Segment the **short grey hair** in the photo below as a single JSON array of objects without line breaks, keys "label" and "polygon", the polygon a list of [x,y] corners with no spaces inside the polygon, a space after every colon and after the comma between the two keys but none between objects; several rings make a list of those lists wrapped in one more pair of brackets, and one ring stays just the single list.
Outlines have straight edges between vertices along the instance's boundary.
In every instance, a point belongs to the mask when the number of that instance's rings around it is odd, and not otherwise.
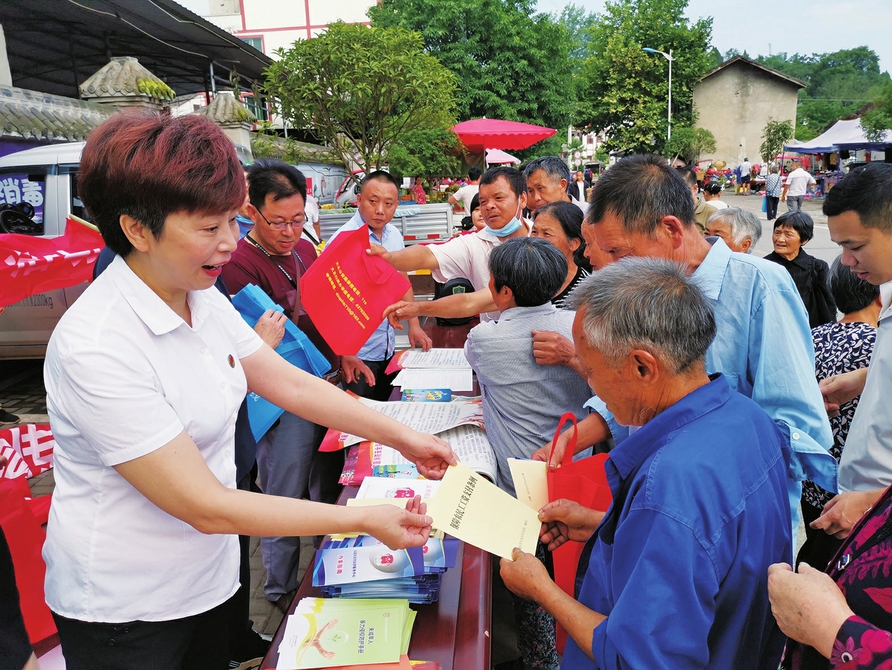
[{"label": "short grey hair", "polygon": [[560,157],[554,156],[546,156],[535,159],[528,163],[523,172],[524,179],[527,180],[538,170],[544,170],[546,174],[554,183],[558,183],[561,179],[565,179],[569,185],[571,180],[571,176],[569,168],[565,162]]},{"label": "short grey hair", "polygon": [[641,349],[649,352],[673,374],[682,374],[697,362],[704,362],[707,350],[715,337],[716,327],[712,304],[695,282],[685,274],[683,266],[663,259],[627,257],[596,272],[581,282],[569,297],[570,308],[582,312],[582,329],[588,345],[600,352],[613,369],[634,349]]},{"label": "short grey hair", "polygon": [[741,245],[747,238],[752,241],[748,254],[759,240],[762,234],[762,226],[756,215],[749,211],[738,207],[728,207],[718,210],[709,217],[708,223],[715,221],[726,223],[730,226],[732,239],[735,245]]}]

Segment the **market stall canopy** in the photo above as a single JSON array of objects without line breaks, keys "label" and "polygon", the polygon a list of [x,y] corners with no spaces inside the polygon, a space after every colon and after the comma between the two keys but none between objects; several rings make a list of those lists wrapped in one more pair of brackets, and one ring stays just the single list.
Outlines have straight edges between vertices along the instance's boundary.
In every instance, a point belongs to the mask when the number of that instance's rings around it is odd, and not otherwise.
[{"label": "market stall canopy", "polygon": [[79,97],[78,85],[116,56],[132,56],[180,95],[202,92],[211,88],[210,75],[212,64],[216,83],[226,88],[231,88],[231,73],[235,72],[242,90],[251,90],[253,84],[263,82],[263,70],[272,63],[271,59],[239,38],[208,22],[172,0],[82,0],[75,2],[36,0],[1,0],[0,5],[0,24],[3,28],[14,87],[75,98]]},{"label": "market stall canopy", "polygon": [[849,120],[839,120],[830,128],[822,134],[810,141],[785,145],[784,149],[805,154],[830,153],[842,150],[856,150],[860,149],[883,150],[888,146],[892,147],[892,131],[887,131],[882,141],[878,142],[869,142],[858,118]]},{"label": "market stall canopy", "polygon": [[514,156],[498,149],[487,149],[485,161],[488,165],[497,164],[520,164],[521,160]]},{"label": "market stall canopy", "polygon": [[518,122],[494,119],[488,119],[484,118],[467,121],[456,124],[453,129],[470,153],[482,154],[486,148],[495,148],[509,150],[518,150],[527,148],[538,142],[554,135],[557,130],[540,126]]}]

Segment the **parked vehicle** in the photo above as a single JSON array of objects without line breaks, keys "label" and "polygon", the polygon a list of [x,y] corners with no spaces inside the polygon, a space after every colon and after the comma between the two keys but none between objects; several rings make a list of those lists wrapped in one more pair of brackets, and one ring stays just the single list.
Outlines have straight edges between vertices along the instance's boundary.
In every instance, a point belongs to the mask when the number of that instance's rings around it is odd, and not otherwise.
[{"label": "parked vehicle", "polygon": [[[89,221],[88,215],[77,195],[77,178],[83,142],[43,146],[14,153],[0,158],[0,208],[5,204],[26,212],[34,211],[30,215],[31,225],[17,227],[16,232],[50,238],[64,234],[67,216],[71,213]],[[45,354],[47,342],[57,322],[72,303],[86,288],[89,282],[83,282],[75,286],[34,295],[20,302],[9,306],[0,317],[0,359],[21,358],[42,358]]]},{"label": "parked vehicle", "polygon": [[[426,205],[409,204],[398,207],[391,222],[402,234],[407,247],[422,242],[428,243],[445,242],[454,235],[452,206],[446,202]],[[345,223],[353,216],[354,212],[334,212],[330,210],[320,210],[320,226],[323,240],[327,240]]]},{"label": "parked vehicle", "polygon": [[295,166],[307,177],[309,193],[314,196],[319,204],[329,204],[335,202],[335,198],[347,178],[345,168],[321,163],[300,163]]}]

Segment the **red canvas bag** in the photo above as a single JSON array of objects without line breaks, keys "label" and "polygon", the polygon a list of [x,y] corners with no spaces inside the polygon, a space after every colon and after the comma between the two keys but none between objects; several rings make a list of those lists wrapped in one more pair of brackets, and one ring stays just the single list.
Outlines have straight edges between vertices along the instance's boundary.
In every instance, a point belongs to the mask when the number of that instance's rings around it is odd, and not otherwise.
[{"label": "red canvas bag", "polygon": [[[612,498],[604,467],[609,454],[599,454],[574,461],[573,457],[578,437],[577,424],[575,414],[567,412],[563,414],[556,431],[549,456],[549,463],[554,451],[554,446],[568,420],[573,423],[573,437],[565,452],[561,465],[555,469],[549,469],[547,474],[549,501],[564,499],[572,500],[584,506],[601,511],[606,511],[610,505]],[[584,543],[568,541],[552,553],[554,567],[555,583],[565,592],[574,597],[575,580],[579,561]],[[558,652],[563,653],[568,633],[556,624]]]}]

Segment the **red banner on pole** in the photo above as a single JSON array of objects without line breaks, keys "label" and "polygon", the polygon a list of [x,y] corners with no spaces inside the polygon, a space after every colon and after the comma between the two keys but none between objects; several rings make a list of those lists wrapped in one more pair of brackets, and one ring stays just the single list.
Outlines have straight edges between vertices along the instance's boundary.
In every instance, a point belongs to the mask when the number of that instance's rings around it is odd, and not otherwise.
[{"label": "red banner on pole", "polygon": [[370,247],[368,226],[363,226],[355,231],[340,235],[326,247],[322,254],[301,279],[301,304],[324,339],[337,355],[355,355],[366,342],[381,322],[384,309],[404,296],[410,287],[409,281],[380,257],[371,257],[366,252]]},{"label": "red banner on pole", "polygon": [[69,218],[66,222],[65,235],[50,239],[20,234],[0,234],[0,308],[20,301],[38,293],[72,286],[91,279],[94,265],[104,244],[101,235],[91,228]]}]

